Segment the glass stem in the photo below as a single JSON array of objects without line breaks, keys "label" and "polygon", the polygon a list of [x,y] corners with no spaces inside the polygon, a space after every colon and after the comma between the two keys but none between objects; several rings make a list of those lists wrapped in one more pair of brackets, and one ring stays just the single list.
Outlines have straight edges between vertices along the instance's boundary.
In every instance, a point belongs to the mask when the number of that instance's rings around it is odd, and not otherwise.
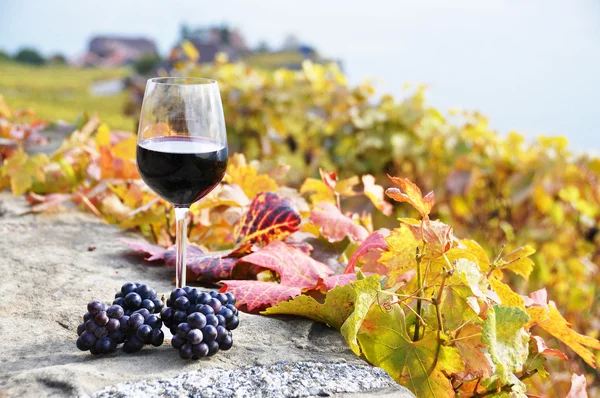
[{"label": "glass stem", "polygon": [[176,225],[176,255],[177,253],[176,262],[176,287],[179,288],[186,286],[186,255],[187,225],[187,215],[189,211],[189,208],[175,207]]}]

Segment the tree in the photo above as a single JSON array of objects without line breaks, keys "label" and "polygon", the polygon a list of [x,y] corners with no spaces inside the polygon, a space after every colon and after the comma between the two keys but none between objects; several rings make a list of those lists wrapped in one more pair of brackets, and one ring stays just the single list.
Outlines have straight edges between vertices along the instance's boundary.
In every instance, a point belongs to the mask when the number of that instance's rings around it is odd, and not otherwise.
[{"label": "tree", "polygon": [[265,53],[270,52],[270,46],[268,42],[264,40],[261,40],[258,44],[255,51],[258,52]]},{"label": "tree", "polygon": [[0,50],[0,62],[4,62],[10,60],[10,55],[6,52],[2,50]]},{"label": "tree", "polygon": [[48,62],[55,65],[65,65],[67,62],[66,57],[62,54],[58,53],[56,54],[55,54],[48,59]]},{"label": "tree", "polygon": [[137,73],[141,75],[147,75],[151,73],[154,69],[161,61],[160,57],[155,54],[148,54],[143,56],[136,60],[133,66]]},{"label": "tree", "polygon": [[46,59],[36,50],[31,48],[23,48],[15,55],[14,60],[18,62],[34,65],[43,65],[46,63]]}]

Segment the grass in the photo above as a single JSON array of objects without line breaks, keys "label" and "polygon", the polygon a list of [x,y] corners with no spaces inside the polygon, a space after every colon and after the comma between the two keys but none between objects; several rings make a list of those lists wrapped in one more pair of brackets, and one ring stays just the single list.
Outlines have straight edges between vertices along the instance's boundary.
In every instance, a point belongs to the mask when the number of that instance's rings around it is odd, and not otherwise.
[{"label": "grass", "polygon": [[128,93],[108,96],[92,96],[90,89],[92,84],[97,81],[124,77],[128,72],[126,68],[107,68],[103,69],[95,68],[72,68],[65,66],[53,66],[35,67],[9,62],[0,63],[0,92],[5,98],[10,107],[14,109],[22,109],[29,108],[34,109],[40,119],[51,121],[62,120],[72,123],[83,112],[99,115],[102,121],[107,123],[111,128],[131,131],[135,128],[133,119],[123,115],[123,108]]}]

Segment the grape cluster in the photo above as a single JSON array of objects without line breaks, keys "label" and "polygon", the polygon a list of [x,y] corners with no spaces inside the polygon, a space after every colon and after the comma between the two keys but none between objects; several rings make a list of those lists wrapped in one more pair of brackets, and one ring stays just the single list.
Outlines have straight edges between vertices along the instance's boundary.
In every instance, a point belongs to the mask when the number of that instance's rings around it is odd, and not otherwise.
[{"label": "grape cluster", "polygon": [[172,290],[166,306],[161,312],[161,317],[165,325],[170,328],[173,335],[172,346],[179,351],[179,355],[184,359],[197,359],[215,354],[220,350],[227,350],[231,348],[233,343],[231,330],[237,328],[239,324],[238,311],[235,307],[235,298],[231,293],[201,292],[194,288],[186,287]]},{"label": "grape cluster", "polygon": [[115,294],[115,299],[113,302],[114,305],[120,305],[124,310],[126,315],[130,316],[136,311],[142,308],[148,310],[151,314],[156,313],[160,313],[164,306],[163,302],[157,298],[157,294],[155,290],[144,284],[128,282],[121,286],[121,290]]},{"label": "grape cluster", "polygon": [[157,347],[163,344],[164,338],[164,332],[161,330],[163,322],[157,314],[152,314],[147,308],[142,308],[129,315],[124,315],[121,319],[122,329],[126,335],[125,342],[123,346],[123,351],[127,353],[132,353],[140,351],[146,343]]},{"label": "grape cluster", "polygon": [[76,344],[79,349],[83,351],[89,350],[93,355],[115,352],[117,345],[125,342],[126,336],[122,326],[122,319],[124,316],[124,311],[122,307],[118,305],[113,305],[109,307],[105,304],[98,301],[91,301],[87,306],[88,312],[86,312],[83,318],[84,322],[79,325],[77,329],[78,338]]}]

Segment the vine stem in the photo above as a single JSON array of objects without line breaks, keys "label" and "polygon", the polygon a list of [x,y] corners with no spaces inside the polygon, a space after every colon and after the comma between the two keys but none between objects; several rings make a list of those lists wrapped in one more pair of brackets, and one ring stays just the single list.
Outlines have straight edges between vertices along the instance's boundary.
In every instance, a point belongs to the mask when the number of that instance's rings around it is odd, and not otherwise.
[{"label": "vine stem", "polygon": [[[417,276],[418,290],[421,291],[423,287],[423,283],[421,271],[422,256],[417,249],[416,262],[417,260]],[[414,332],[413,341],[418,341],[420,333],[420,322],[418,318],[417,320],[415,326]],[[417,299],[417,309],[416,311],[417,317],[421,319],[422,301],[418,296]]]},{"label": "vine stem", "polygon": [[[513,385],[512,384],[510,385],[504,386],[500,389],[496,388],[497,389],[491,389],[481,393],[477,393],[472,396],[472,398],[480,398],[495,394],[502,391],[507,392],[511,392],[512,390]],[[518,379],[521,381],[531,377],[537,373],[539,369],[533,369],[530,371],[525,371]]]}]

